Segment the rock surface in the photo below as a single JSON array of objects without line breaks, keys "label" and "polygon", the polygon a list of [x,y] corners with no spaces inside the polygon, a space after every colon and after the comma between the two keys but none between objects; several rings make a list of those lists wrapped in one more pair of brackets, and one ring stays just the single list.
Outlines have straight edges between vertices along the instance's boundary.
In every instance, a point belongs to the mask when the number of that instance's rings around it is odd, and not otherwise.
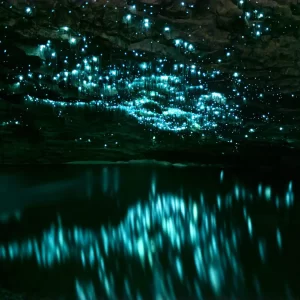
[{"label": "rock surface", "polygon": [[[29,106],[23,102],[24,95],[28,95],[56,100],[76,101],[79,97],[86,102],[95,97],[89,93],[79,94],[75,83],[59,84],[49,79],[60,71],[71,70],[77,65],[75,60],[66,61],[67,56],[79,57],[84,50],[87,55],[103,55],[103,68],[120,60],[129,63],[140,58],[126,55],[133,50],[142,53],[149,62],[158,57],[180,64],[194,63],[201,66],[203,72],[219,70],[223,77],[210,83],[216,92],[231,93],[237,89],[229,78],[237,71],[243,80],[240,89],[251,99],[254,111],[264,111],[266,116],[271,107],[276,110],[277,119],[264,131],[265,137],[259,136],[260,142],[285,140],[289,144],[297,145],[298,141],[297,135],[299,118],[296,111],[300,88],[300,4],[295,0],[249,0],[245,1],[221,0],[188,1],[168,0],[115,0],[83,1],[63,0],[59,1],[41,0],[37,1],[7,0],[0,3],[0,35],[1,45],[0,76],[1,118],[4,124],[12,124],[21,120],[25,124],[20,133],[15,128],[2,130],[0,142],[3,162],[12,162],[18,156],[18,162],[32,162],[24,153],[29,153],[35,157],[34,162],[54,162],[56,157],[63,157],[58,161],[82,160],[82,154],[87,159],[110,159],[116,154],[115,159],[145,158],[141,153],[150,147],[160,150],[165,143],[164,136],[159,140],[158,133],[152,132],[145,134],[146,128],[136,129],[130,121],[117,121],[114,117],[105,124],[92,125],[84,117],[76,123],[76,114],[64,114],[62,120],[53,121],[50,116],[50,111],[56,116],[61,116],[58,107],[44,113],[35,109],[36,105]],[[65,145],[66,137],[76,143],[86,136],[86,140],[96,136],[88,130],[93,127],[97,132],[98,146],[89,146],[89,151],[70,144]],[[289,132],[278,136],[276,127],[278,119],[285,119]],[[109,143],[117,145],[123,144],[122,149],[110,147],[111,155],[107,156],[106,146],[109,134],[120,135],[119,139],[109,138]],[[186,144],[181,135],[173,136],[171,148]],[[51,54],[40,49],[40,45],[50,45],[56,52],[51,63]],[[204,141],[200,139],[194,140],[190,145],[198,145]],[[263,103],[257,99],[263,94],[267,100]],[[111,95],[118,95],[118,91],[110,90]],[[86,37],[90,40],[83,46],[83,41]],[[66,128],[72,122],[72,131]],[[100,95],[104,90],[98,91],[96,86],[95,91]],[[37,146],[33,146],[32,140],[36,140]],[[264,122],[256,126],[265,127]],[[285,105],[285,96],[289,102]],[[154,144],[153,135],[157,137]],[[180,46],[175,44],[180,40]],[[21,147],[15,145],[19,142]]]},{"label": "rock surface", "polygon": [[[283,93],[299,92],[300,62],[300,6],[296,0],[261,1],[247,0],[243,5],[239,5],[231,0],[223,0],[201,1],[189,0],[184,2],[175,0],[149,0],[135,1],[135,10],[123,0],[98,1],[58,1],[42,0],[34,2],[28,1],[15,0],[13,1],[3,1],[0,8],[0,21],[3,27],[15,32],[16,38],[12,47],[16,47],[15,51],[24,51],[29,55],[37,55],[29,50],[46,39],[56,40],[67,39],[69,35],[59,29],[65,26],[84,35],[88,34],[99,37],[99,41],[109,47],[125,49],[134,49],[161,54],[169,58],[180,60],[182,57],[174,45],[168,41],[181,38],[194,45],[196,49],[195,56],[209,57],[208,61],[204,59],[201,63],[204,68],[211,69],[216,67],[215,63],[221,56],[227,48],[232,50],[231,59],[223,63],[219,63],[217,67],[224,72],[232,73],[234,69],[242,73],[246,81],[257,78],[256,84],[270,93],[272,87],[280,88]],[[264,14],[264,18],[253,20],[245,18],[246,12],[255,10]],[[142,20],[147,14],[154,25],[148,30],[142,27]],[[254,25],[260,25],[262,34],[258,38],[251,34]],[[132,17],[129,23],[124,25],[124,15],[131,10]],[[165,23],[171,28],[170,32],[163,32],[162,28]],[[9,67],[2,62],[2,69]],[[26,13],[28,7],[33,11]],[[35,56],[37,67],[39,62]]]}]

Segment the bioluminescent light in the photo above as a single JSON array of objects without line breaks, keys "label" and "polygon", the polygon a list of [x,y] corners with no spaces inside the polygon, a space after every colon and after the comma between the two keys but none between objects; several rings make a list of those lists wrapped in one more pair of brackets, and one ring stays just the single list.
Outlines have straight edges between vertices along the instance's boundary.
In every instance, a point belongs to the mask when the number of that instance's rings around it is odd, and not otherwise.
[{"label": "bioluminescent light", "polygon": [[150,24],[149,19],[144,19],[143,23],[145,28],[149,28],[150,26]]},{"label": "bioluminescent light", "polygon": [[[228,47],[224,49],[224,55],[213,59],[212,63],[218,62],[218,67],[209,68],[204,64],[194,37],[190,33],[183,38],[177,38],[169,42],[167,47],[173,48],[176,61],[169,59],[166,54],[156,52],[157,58],[149,58],[147,53],[142,49],[136,50],[120,49],[118,54],[122,59],[108,63],[102,61],[101,44],[92,46],[92,36],[83,36],[78,32],[74,32],[74,28],[64,26],[59,28],[62,38],[68,40],[70,44],[68,57],[62,54],[63,49],[56,43],[49,41],[44,45],[39,45],[37,52],[43,63],[42,71],[29,77],[27,69],[19,78],[19,82],[11,84],[11,90],[18,89],[18,93],[22,88],[28,87],[41,91],[46,88],[49,81],[63,94],[65,89],[71,89],[78,101],[70,104],[48,99],[37,99],[29,95],[26,99],[62,107],[70,105],[85,106],[101,105],[105,108],[116,111],[120,110],[135,118],[138,123],[159,129],[177,132],[190,131],[209,131],[221,136],[225,129],[243,125],[241,106],[255,97],[260,98],[261,91],[257,91],[254,97],[249,96],[248,92],[251,87],[244,85],[245,76],[242,69],[233,67],[231,75],[221,72],[221,65],[226,59],[226,63],[234,57],[235,51],[234,47]],[[270,29],[264,26],[265,14],[257,9],[253,11],[249,9],[244,16],[247,26],[248,35],[243,34],[244,42],[248,37],[257,40]],[[153,29],[161,35],[165,32],[175,31],[175,23],[169,26],[166,22],[160,24],[149,18],[143,18],[136,24],[130,24],[127,28],[129,35],[133,33],[138,36],[142,33],[148,35],[148,28],[154,24]],[[128,10],[124,9],[123,22],[128,24],[139,18],[134,6],[130,5]],[[228,89],[225,95],[214,89],[214,82],[224,81],[229,80]],[[244,138],[251,138],[253,132],[248,128],[240,135]],[[259,117],[266,123],[270,120],[270,116],[266,114]],[[193,5],[182,2],[181,6],[191,9]],[[136,26],[143,32],[130,30]],[[150,15],[147,8],[143,16]],[[29,12],[30,7],[26,7],[24,11]],[[149,38],[152,50],[153,41]],[[20,70],[14,75],[17,79]],[[5,55],[9,54],[5,48]],[[94,46],[98,49],[93,51]],[[29,80],[30,78],[39,80]]]},{"label": "bioluminescent light", "polygon": [[71,45],[72,44],[75,44],[76,42],[76,40],[73,36],[70,40]]}]

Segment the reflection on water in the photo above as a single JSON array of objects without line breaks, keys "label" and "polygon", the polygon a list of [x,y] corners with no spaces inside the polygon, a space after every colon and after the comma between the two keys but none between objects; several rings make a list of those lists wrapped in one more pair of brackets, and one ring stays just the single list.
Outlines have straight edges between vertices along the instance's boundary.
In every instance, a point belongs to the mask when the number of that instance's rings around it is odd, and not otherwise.
[{"label": "reflection on water", "polygon": [[[74,294],[56,295],[72,299],[76,293],[77,299],[98,299],[102,297],[112,299],[124,298],[129,299],[176,299],[180,297],[199,299],[216,298],[239,298],[264,296],[293,297],[295,290],[290,287],[288,272],[283,266],[286,262],[283,257],[285,238],[290,239],[286,227],[278,216],[287,216],[294,206],[295,197],[292,180],[280,187],[274,187],[270,184],[257,183],[256,188],[252,185],[242,184],[232,180],[226,183],[227,177],[226,171],[220,170],[216,179],[210,178],[211,187],[203,189],[195,184],[193,192],[185,191],[183,186],[176,192],[164,191],[159,186],[159,172],[152,172],[148,186],[147,198],[129,203],[126,213],[117,223],[99,224],[98,229],[79,227],[75,220],[73,226],[65,226],[63,215],[58,214],[57,219],[39,235],[32,237],[24,237],[0,245],[0,260],[8,262],[13,261],[35,261],[39,267],[50,271],[63,265],[71,264],[81,267],[66,275],[72,278]],[[116,194],[120,191],[123,171],[115,167],[102,167],[101,185],[102,193]],[[92,171],[86,171],[86,197],[91,198],[97,185]],[[172,180],[171,171],[168,180]],[[265,278],[273,274],[274,278]]]}]

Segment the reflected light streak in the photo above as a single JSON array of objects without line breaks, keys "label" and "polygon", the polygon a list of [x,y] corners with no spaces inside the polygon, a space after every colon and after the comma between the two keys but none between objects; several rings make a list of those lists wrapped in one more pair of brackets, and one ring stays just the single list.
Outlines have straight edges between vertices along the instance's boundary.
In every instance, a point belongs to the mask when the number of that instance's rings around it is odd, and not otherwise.
[{"label": "reflected light streak", "polygon": [[[245,229],[233,227],[232,219],[220,222],[220,216],[237,204],[242,207],[241,213],[248,231],[248,235],[257,246],[257,250],[262,263],[267,262],[267,241],[256,233],[255,224],[245,205],[252,202],[253,195],[242,186],[235,183],[232,188],[232,192],[225,195],[216,194],[215,203],[207,202],[202,192],[199,199],[168,193],[156,193],[156,178],[153,172],[149,196],[149,200],[145,202],[139,202],[129,208],[126,215],[117,226],[103,225],[97,230],[86,229],[75,226],[71,228],[65,228],[60,217],[57,223],[53,223],[49,229],[44,231],[41,238],[35,237],[0,245],[0,260],[35,260],[38,265],[43,268],[50,268],[70,262],[80,265],[87,270],[94,270],[98,275],[98,282],[88,281],[76,276],[74,286],[78,299],[94,299],[99,295],[105,294],[108,298],[114,299],[120,297],[130,298],[139,297],[152,291],[153,298],[160,297],[174,299],[181,289],[199,299],[205,299],[208,290],[216,296],[224,295],[231,297],[237,295],[244,285],[243,272],[241,268],[238,255],[241,236],[245,236]],[[277,206],[277,201],[289,208],[292,203],[283,197],[270,198],[270,192],[265,192],[259,201],[264,200],[270,204]],[[135,278],[142,275],[147,283],[147,290],[138,290],[131,285]],[[103,168],[103,190],[108,192],[108,168]],[[280,251],[283,243],[281,232],[277,227],[274,236]],[[290,200],[294,198],[291,182],[286,193]],[[118,275],[121,260],[127,261],[122,267],[122,274]],[[187,288],[187,273],[192,284]],[[122,277],[120,290],[118,276]],[[189,254],[187,259],[182,253]],[[115,179],[119,176],[114,172]]]}]

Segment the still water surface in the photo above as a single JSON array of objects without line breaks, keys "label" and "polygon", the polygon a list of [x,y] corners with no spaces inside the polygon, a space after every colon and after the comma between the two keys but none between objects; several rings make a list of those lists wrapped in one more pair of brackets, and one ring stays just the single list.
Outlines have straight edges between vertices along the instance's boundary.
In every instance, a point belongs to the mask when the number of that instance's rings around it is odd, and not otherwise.
[{"label": "still water surface", "polygon": [[29,295],[46,296],[51,299],[221,299],[227,298],[246,299],[293,299],[299,296],[300,268],[300,244],[299,175],[285,171],[267,171],[208,168],[181,168],[134,164],[130,165],[64,166],[42,166],[23,169],[13,168],[0,171],[0,285],[7,289]]}]

